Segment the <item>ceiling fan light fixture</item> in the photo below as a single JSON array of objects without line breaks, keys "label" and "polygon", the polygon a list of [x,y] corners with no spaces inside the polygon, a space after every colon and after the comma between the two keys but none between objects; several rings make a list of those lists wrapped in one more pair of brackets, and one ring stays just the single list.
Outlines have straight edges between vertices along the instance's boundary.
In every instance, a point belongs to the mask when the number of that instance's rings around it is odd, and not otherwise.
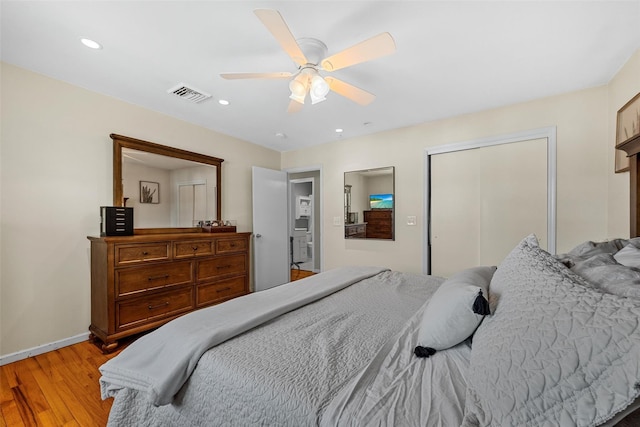
[{"label": "ceiling fan light fixture", "polygon": [[308,86],[309,78],[304,74],[300,74],[290,81],[289,88],[291,92],[290,99],[291,99],[300,103],[303,104],[308,90]]},{"label": "ceiling fan light fixture", "polygon": [[303,96],[307,93],[308,83],[307,85],[308,80],[305,75],[299,74],[295,79],[291,80],[289,84],[289,88],[292,94],[299,96]]},{"label": "ceiling fan light fixture", "polygon": [[312,93],[310,93],[310,96],[312,105],[314,105],[321,102],[326,100],[326,97],[318,97],[316,96]]},{"label": "ceiling fan light fixture", "polygon": [[289,98],[301,104],[304,104],[305,100],[306,93],[302,95],[298,95],[292,92]]},{"label": "ceiling fan light fixture", "polygon": [[310,93],[315,96],[319,98],[324,98],[328,93],[330,89],[329,84],[319,75],[315,75],[311,80],[311,86]]}]

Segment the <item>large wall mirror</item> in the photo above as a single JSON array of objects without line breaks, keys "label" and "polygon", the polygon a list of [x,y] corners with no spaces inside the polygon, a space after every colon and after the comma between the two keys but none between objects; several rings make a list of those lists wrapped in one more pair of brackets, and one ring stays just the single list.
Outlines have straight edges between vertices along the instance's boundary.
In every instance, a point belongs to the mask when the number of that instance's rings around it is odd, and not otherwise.
[{"label": "large wall mirror", "polygon": [[394,183],[394,167],[382,168],[345,172],[344,177],[344,230],[346,239],[373,239],[394,240],[394,208],[395,204]]},{"label": "large wall mirror", "polygon": [[111,134],[113,141],[113,206],[125,206],[134,208],[134,228],[172,228],[195,227],[199,221],[209,221],[221,219],[221,169],[222,159],[119,135]]}]

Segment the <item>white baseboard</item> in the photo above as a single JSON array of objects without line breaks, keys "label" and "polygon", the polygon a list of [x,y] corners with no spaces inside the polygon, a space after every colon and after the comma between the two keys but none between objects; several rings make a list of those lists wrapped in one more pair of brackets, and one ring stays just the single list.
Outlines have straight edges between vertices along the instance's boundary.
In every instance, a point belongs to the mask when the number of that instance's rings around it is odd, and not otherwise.
[{"label": "white baseboard", "polygon": [[31,357],[71,345],[88,340],[89,332],[86,332],[81,334],[50,343],[42,345],[21,351],[5,355],[0,356],[0,366],[1,366]]}]

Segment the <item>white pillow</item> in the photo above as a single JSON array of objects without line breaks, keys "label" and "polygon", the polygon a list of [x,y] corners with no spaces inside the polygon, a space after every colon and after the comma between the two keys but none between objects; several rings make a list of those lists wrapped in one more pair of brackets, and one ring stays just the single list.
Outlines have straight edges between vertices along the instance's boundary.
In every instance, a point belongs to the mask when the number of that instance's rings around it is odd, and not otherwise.
[{"label": "white pillow", "polygon": [[414,353],[419,357],[429,357],[438,350],[443,350],[454,346],[462,342],[471,336],[482,320],[485,314],[490,314],[487,300],[489,283],[496,269],[493,265],[467,269],[455,274],[441,285],[429,301],[420,324],[417,343]]},{"label": "white pillow", "polygon": [[635,247],[631,244],[629,244],[623,248],[613,255],[615,260],[620,264],[629,267],[640,268],[640,248]]}]

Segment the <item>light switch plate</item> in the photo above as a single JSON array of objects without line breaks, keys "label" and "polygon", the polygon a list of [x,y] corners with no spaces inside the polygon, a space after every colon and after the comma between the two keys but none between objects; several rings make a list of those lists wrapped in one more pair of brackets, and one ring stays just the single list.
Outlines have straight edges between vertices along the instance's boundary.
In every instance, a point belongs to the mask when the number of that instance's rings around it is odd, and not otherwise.
[{"label": "light switch plate", "polygon": [[340,226],[341,224],[341,217],[337,216],[333,217],[333,225],[336,226]]},{"label": "light switch plate", "polygon": [[407,225],[410,226],[415,226],[416,224],[416,216],[407,216]]}]

